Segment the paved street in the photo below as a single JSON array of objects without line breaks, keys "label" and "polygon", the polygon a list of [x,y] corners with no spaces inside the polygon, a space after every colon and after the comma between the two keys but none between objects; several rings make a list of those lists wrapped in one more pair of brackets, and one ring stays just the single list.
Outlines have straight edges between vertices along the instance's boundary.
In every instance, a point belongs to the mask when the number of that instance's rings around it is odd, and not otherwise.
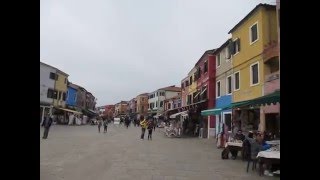
[{"label": "paved street", "polygon": [[108,133],[98,133],[97,126],[71,126],[53,125],[50,130],[49,135],[47,140],[42,140],[43,127],[40,131],[40,174],[41,180],[143,180],[204,180],[241,179],[245,180],[268,179],[280,179],[272,177],[259,177],[257,172],[253,172],[245,173],[246,163],[240,160],[221,160],[221,150],[216,148],[212,140],[193,138],[167,138],[158,129],[154,132],[152,141],[144,140],[139,140],[140,128],[131,126],[127,129],[123,127],[114,127],[109,124]]}]

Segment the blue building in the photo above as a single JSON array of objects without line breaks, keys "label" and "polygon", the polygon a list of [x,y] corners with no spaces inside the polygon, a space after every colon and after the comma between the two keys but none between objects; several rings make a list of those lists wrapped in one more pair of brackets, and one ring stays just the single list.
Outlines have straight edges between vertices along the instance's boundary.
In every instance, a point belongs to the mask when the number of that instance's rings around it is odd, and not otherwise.
[{"label": "blue building", "polygon": [[76,106],[77,92],[77,87],[71,83],[70,82],[68,86],[67,95],[66,104],[69,106],[74,107]]}]

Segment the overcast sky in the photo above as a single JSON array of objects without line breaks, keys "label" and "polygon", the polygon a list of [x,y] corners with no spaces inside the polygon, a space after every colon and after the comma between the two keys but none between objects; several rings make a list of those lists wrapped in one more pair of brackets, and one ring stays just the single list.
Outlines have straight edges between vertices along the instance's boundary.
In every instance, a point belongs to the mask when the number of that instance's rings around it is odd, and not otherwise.
[{"label": "overcast sky", "polygon": [[274,4],[275,0],[153,0],[41,0],[40,13],[40,60],[55,67],[69,74],[69,81],[82,86],[92,93],[98,100],[96,105],[114,104],[122,100],[129,100],[142,93],[151,92],[159,88],[172,85],[180,86],[181,81],[193,67],[205,51],[219,47],[231,36],[227,33],[260,2]]}]

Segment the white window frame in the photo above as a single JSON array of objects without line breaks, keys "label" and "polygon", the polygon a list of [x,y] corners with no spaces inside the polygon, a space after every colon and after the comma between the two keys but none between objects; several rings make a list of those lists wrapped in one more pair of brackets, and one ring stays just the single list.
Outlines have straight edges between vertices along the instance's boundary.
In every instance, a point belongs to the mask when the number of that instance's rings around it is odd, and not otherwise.
[{"label": "white window frame", "polygon": [[[238,71],[234,73],[234,79],[233,77],[234,81],[234,87],[233,85],[234,89],[233,87],[234,91],[236,91],[240,90],[241,84],[241,76],[240,71]],[[236,78],[235,77],[237,76],[235,76],[238,72],[239,76],[239,87],[240,88],[236,89]]]},{"label": "white window frame", "polygon": [[[221,52],[217,55],[216,62],[216,68],[219,68],[221,65]],[[220,63],[219,64],[218,66],[218,59]]]},{"label": "white window frame", "polygon": [[[221,80],[220,80],[216,82],[216,98],[220,98],[221,96]],[[218,97],[218,82],[220,85],[220,94]]]},{"label": "white window frame", "polygon": [[[233,85],[232,80],[232,75],[230,75],[226,77],[226,95],[231,95],[233,90],[232,83]],[[228,92],[229,86],[229,81],[228,80],[229,76],[231,79],[231,92],[230,93]]]},{"label": "white window frame", "polygon": [[[233,56],[237,55],[237,53],[238,55],[240,51],[237,51]],[[237,38],[232,41],[233,42],[234,42],[238,40],[240,38]],[[236,46],[235,49],[237,49]]]},{"label": "white window frame", "polygon": [[[259,40],[259,30],[258,21],[256,22],[251,26],[249,28],[249,44],[251,45],[255,43]],[[256,40],[252,42],[252,35],[251,30],[254,25],[257,25],[257,39]]]},{"label": "white window frame", "polygon": [[[250,65],[250,86],[255,86],[259,84],[260,82],[260,73],[259,66],[259,62],[256,62]],[[253,76],[252,67],[255,65],[257,64],[258,74],[258,82],[254,84],[252,83],[253,79]]]}]

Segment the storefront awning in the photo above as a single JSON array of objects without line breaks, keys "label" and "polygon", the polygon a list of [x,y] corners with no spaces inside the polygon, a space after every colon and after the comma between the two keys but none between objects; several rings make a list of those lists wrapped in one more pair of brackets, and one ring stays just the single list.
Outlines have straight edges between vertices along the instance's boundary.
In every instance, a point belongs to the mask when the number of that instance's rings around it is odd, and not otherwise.
[{"label": "storefront awning", "polygon": [[180,112],[170,115],[170,118],[175,118],[179,115],[187,114],[188,111],[182,111],[184,112]]},{"label": "storefront awning", "polygon": [[204,116],[217,115],[221,113],[222,109],[221,108],[217,108],[215,109],[210,109],[201,111],[201,115]]},{"label": "storefront awning", "polygon": [[235,103],[231,103],[231,108],[234,108],[246,106],[255,106],[268,105],[275,104],[279,102],[280,104],[280,90],[267,95],[250,100],[246,101],[236,102]]},{"label": "storefront awning", "polygon": [[82,114],[82,113],[74,110],[62,108],[57,108],[64,111],[71,112],[77,114]]}]

